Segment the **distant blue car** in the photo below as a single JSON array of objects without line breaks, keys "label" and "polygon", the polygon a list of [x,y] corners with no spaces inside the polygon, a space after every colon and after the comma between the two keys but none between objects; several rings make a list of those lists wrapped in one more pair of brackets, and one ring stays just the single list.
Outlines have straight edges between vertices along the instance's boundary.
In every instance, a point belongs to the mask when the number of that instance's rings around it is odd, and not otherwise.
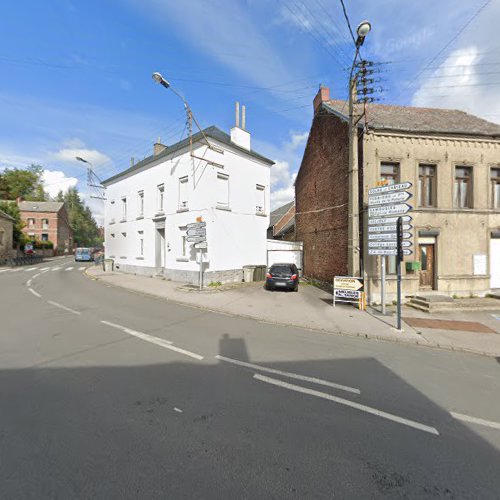
[{"label": "distant blue car", "polygon": [[77,248],[75,254],[75,261],[86,261],[88,262],[93,260],[93,257],[92,252],[90,248]]}]

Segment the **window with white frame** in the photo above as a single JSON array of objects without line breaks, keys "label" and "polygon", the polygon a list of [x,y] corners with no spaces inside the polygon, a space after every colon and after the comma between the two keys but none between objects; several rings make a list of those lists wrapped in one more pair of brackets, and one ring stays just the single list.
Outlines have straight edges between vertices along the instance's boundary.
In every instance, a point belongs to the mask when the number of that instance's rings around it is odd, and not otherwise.
[{"label": "window with white frame", "polygon": [[138,231],[139,247],[139,256],[142,257],[144,256],[144,233],[141,229],[141,231]]},{"label": "window with white frame", "polygon": [[265,186],[257,184],[256,187],[256,213],[259,214],[265,214],[266,207],[265,192]]},{"label": "window with white frame", "polygon": [[127,199],[126,197],[122,197],[121,199],[122,209],[122,216],[121,220],[124,221],[127,219]]},{"label": "window with white frame", "polygon": [[138,210],[138,216],[141,217],[144,215],[144,191],[142,190],[140,191],[138,191],[138,207],[137,212]]},{"label": "window with white frame", "polygon": [[47,218],[43,218],[45,219],[42,219],[42,229],[48,229],[49,225],[49,220]]},{"label": "window with white frame", "polygon": [[157,209],[160,213],[164,211],[164,201],[165,189],[164,184],[161,184],[157,186]]},{"label": "window with white frame", "polygon": [[496,210],[500,209],[500,168],[491,168],[490,172],[491,194],[491,208],[496,209]]},{"label": "window with white frame", "polygon": [[216,204],[217,208],[222,208],[229,209],[229,175],[217,171],[216,188]]},{"label": "window with white frame", "polygon": [[28,227],[34,227],[35,225],[35,219],[33,218],[28,218]]},{"label": "window with white frame", "polygon": [[188,245],[187,238],[187,227],[185,226],[179,226],[179,250],[178,254],[180,259],[188,259],[189,243]]},{"label": "window with white frame", "polygon": [[179,178],[179,210],[188,210],[188,176],[183,177]]}]

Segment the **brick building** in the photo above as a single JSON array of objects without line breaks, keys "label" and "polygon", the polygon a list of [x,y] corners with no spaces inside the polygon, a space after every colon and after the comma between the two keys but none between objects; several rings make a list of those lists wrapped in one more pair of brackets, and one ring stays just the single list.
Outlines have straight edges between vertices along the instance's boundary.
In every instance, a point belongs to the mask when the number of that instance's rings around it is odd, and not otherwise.
[{"label": "brick building", "polygon": [[267,239],[276,239],[290,241],[295,241],[295,202],[292,201],[272,211],[270,215],[270,225],[267,231]]},{"label": "brick building", "polygon": [[11,216],[0,210],[0,263],[6,259],[10,258],[14,255],[13,244],[13,229],[15,221]]},{"label": "brick building", "polygon": [[[413,254],[404,258],[406,262],[417,261],[421,267],[403,265],[403,295],[410,295],[433,290],[452,295],[484,294],[494,288],[500,288],[500,126],[458,110],[436,109],[371,104],[366,107],[369,121],[367,130],[363,118],[357,125],[358,147],[360,234],[360,248],[355,250],[366,280],[368,298],[372,303],[380,300],[380,257],[368,256],[366,248],[367,206],[368,190],[382,180],[392,183],[407,181],[412,182]],[[348,106],[346,102],[330,99],[328,88],[321,88],[314,100],[314,117],[303,159],[295,184],[296,196],[296,239],[304,242],[304,274],[330,283],[334,275],[347,275],[349,246],[348,235]],[[396,291],[395,257],[385,257],[388,273],[387,300],[393,300]]]},{"label": "brick building", "polygon": [[25,201],[19,198],[17,201],[23,223],[24,223],[23,232],[33,239],[40,241],[51,241],[54,245],[54,254],[60,254],[72,251],[73,245],[73,237],[69,222],[67,211],[63,202],[42,201]]}]

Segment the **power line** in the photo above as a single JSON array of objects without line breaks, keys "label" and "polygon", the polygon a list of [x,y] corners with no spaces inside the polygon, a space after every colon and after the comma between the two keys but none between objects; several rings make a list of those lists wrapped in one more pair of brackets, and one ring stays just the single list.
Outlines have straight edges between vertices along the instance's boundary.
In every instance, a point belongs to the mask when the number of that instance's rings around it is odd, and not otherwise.
[{"label": "power line", "polygon": [[480,7],[456,33],[438,52],[429,62],[429,63],[425,65],[402,91],[400,91],[396,98],[397,100],[400,96],[400,95],[411,87],[415,85],[422,73],[430,67],[440,56],[446,49],[452,45],[455,41],[465,30],[479,15],[491,2],[493,0],[486,0]]},{"label": "power line", "polygon": [[353,41],[356,46],[356,39],[353,32],[350,22],[347,12],[344,2],[344,0],[340,0],[340,2],[342,6],[344,16],[346,21]]}]

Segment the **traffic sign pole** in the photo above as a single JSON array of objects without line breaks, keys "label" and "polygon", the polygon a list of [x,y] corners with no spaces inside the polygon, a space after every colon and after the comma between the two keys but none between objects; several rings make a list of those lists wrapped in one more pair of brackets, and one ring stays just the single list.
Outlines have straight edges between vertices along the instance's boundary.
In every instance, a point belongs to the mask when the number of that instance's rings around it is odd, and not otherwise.
[{"label": "traffic sign pole", "polygon": [[403,222],[401,217],[399,217],[397,223],[397,258],[396,256],[397,264],[397,330],[401,331],[402,327],[401,326],[401,263],[403,259],[402,244],[402,230]]}]

